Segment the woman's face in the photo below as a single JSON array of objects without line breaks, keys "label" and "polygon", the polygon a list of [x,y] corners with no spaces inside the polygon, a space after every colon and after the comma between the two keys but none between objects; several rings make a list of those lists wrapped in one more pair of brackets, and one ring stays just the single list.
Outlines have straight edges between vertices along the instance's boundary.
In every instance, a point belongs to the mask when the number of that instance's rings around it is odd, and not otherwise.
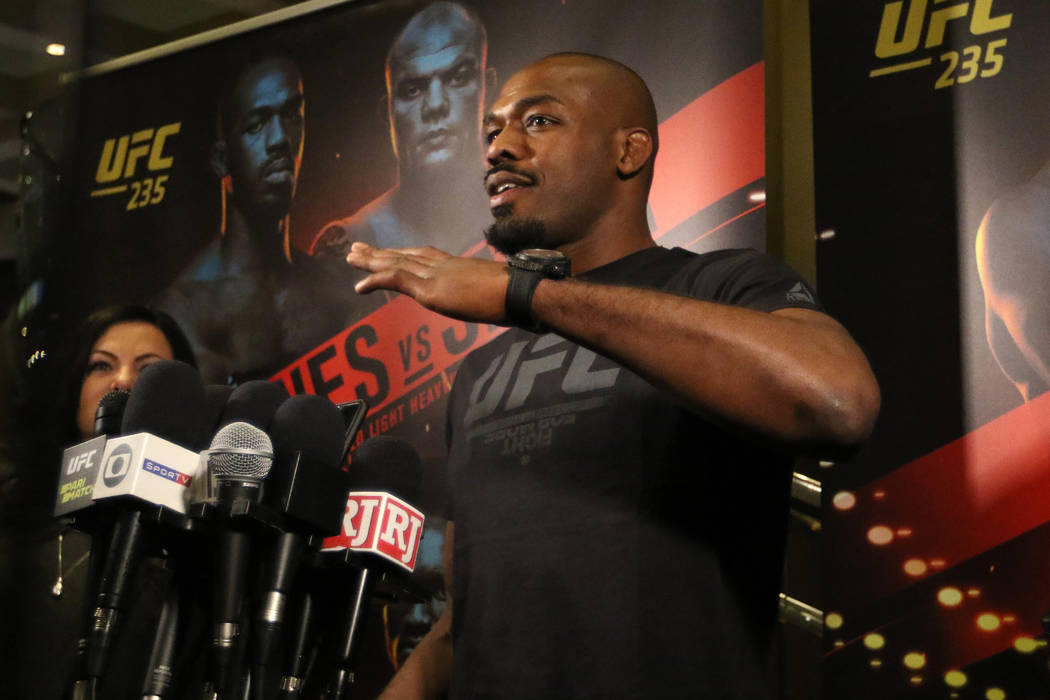
[{"label": "woman's face", "polygon": [[92,348],[81,388],[77,418],[77,426],[82,439],[90,437],[93,432],[95,411],[102,396],[115,389],[131,390],[143,368],[157,361],[173,359],[173,351],[165,336],[156,326],[144,321],[129,321],[113,324],[101,335]]}]

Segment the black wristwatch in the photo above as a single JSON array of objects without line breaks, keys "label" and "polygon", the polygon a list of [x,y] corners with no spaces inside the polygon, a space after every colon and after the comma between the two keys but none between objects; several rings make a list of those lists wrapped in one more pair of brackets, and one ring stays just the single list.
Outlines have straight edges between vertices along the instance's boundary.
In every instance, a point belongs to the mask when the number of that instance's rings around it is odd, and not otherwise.
[{"label": "black wristwatch", "polygon": [[533,318],[531,309],[533,294],[541,279],[562,279],[569,276],[571,271],[571,261],[567,256],[556,250],[534,248],[523,250],[507,258],[510,276],[506,294],[505,303],[507,318],[514,325],[530,330],[539,331],[540,327]]}]

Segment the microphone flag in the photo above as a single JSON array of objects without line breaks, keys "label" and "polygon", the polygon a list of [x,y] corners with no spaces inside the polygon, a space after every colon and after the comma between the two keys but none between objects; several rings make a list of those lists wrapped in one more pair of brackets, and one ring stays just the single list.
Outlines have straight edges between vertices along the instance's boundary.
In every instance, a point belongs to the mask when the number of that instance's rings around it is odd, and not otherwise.
[{"label": "microphone flag", "polygon": [[424,521],[424,513],[391,493],[374,491],[348,493],[347,505],[340,534],[336,536],[325,538],[322,544],[322,551],[350,550],[357,553],[370,553],[380,556],[408,572],[414,571]]}]

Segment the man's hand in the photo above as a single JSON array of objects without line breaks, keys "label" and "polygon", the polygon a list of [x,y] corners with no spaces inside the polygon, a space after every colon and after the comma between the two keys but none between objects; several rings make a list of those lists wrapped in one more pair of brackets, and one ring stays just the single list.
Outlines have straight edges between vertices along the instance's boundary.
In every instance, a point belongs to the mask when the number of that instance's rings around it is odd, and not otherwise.
[{"label": "man's hand", "polygon": [[505,324],[505,300],[509,274],[504,263],[452,256],[433,247],[381,249],[359,242],[354,242],[346,259],[350,265],[371,273],[354,287],[358,293],[367,294],[380,288],[408,295],[423,306],[444,315],[464,321]]}]

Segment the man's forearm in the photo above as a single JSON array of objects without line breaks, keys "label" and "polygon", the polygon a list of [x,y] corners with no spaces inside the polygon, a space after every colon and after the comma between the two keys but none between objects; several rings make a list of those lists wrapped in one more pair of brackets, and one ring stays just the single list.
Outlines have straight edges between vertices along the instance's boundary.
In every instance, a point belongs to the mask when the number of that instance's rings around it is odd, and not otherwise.
[{"label": "man's forearm", "polygon": [[449,685],[452,663],[451,621],[449,611],[445,611],[409,656],[377,700],[435,700],[444,697]]},{"label": "man's forearm", "polygon": [[[576,341],[624,364],[655,385],[672,393],[691,408],[818,453],[854,447],[870,434],[880,403],[878,387],[865,356],[842,326],[822,313],[805,309],[785,309],[769,313],[687,298],[663,292],[589,283],[574,279],[544,280],[537,286],[531,305],[539,322]],[[499,323],[506,321],[505,297],[508,281],[507,268],[495,262],[457,258],[432,248],[382,250],[354,243],[347,262],[372,273],[356,286],[361,294],[384,288],[408,294],[426,307],[454,318],[476,322]]]},{"label": "man's forearm", "polygon": [[538,285],[533,300],[533,312],[543,324],[572,339],[618,361],[699,411],[710,413],[774,438],[816,447],[847,447],[863,440],[870,431],[879,406],[878,388],[865,357],[844,329],[830,317],[815,311],[792,309],[769,313],[687,298],[656,291],[591,284],[577,280],[543,281]]}]

